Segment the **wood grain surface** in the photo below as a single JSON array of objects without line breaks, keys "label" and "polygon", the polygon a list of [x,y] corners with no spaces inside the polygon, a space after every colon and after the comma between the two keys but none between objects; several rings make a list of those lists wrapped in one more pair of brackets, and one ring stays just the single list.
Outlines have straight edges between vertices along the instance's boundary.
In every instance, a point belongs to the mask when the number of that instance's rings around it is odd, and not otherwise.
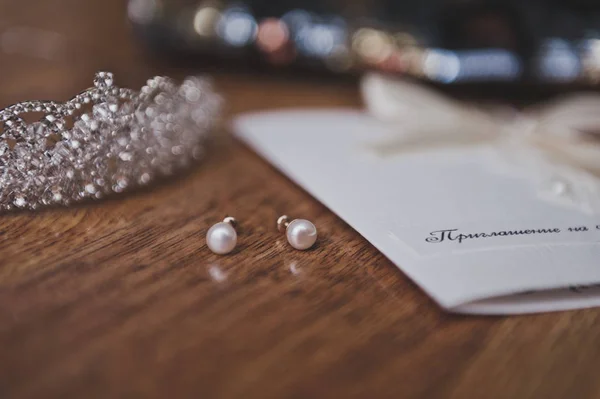
[{"label": "wood grain surface", "polygon": [[[0,398],[423,398],[600,398],[600,310],[590,310],[517,317],[464,317],[444,313],[382,255],[343,222],[248,149],[224,135],[216,141],[207,160],[188,174],[135,194],[75,208],[0,216]],[[0,73],[0,107],[23,99],[46,98],[62,100],[88,86],[96,69],[114,70],[119,85],[136,87],[154,73],[168,73],[180,77],[188,73],[147,57],[136,45],[126,21],[124,1],[85,0],[0,0]],[[228,101],[226,117],[251,110],[304,106],[360,106],[354,85],[217,73],[214,79]],[[315,249],[305,252],[293,251],[275,228],[275,219],[282,213],[313,220],[321,236]],[[212,255],[203,241],[208,228],[229,213],[241,221],[239,248],[228,257]],[[15,48],[5,34],[19,27],[32,37],[46,37],[43,46],[24,43]]]}]

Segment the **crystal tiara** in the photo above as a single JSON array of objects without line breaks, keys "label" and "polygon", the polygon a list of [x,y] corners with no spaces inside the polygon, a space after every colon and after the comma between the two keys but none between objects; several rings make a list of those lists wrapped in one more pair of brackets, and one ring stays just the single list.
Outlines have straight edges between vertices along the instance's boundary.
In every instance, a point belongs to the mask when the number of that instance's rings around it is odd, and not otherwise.
[{"label": "crystal tiara", "polygon": [[[93,86],[64,103],[49,101],[28,101],[19,103],[0,110],[0,210],[19,208],[33,209],[51,205],[67,205],[89,198],[97,199],[112,193],[119,193],[139,185],[146,185],[159,176],[168,176],[188,166],[203,155],[205,141],[217,117],[221,101],[205,78],[188,78],[180,85],[165,77],[154,77],[138,92],[130,89],[115,87],[112,73],[100,72],[95,75]],[[21,116],[28,113],[44,113],[41,121],[27,124]]]}]

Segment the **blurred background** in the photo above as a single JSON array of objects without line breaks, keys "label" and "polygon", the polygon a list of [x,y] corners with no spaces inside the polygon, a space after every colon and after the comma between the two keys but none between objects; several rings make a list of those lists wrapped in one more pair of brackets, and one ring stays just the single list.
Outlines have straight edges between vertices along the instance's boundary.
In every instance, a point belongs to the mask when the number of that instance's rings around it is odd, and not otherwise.
[{"label": "blurred background", "polygon": [[290,0],[286,1],[148,0],[130,0],[127,14],[133,23],[141,43],[171,57],[219,60],[224,65],[306,71],[354,76],[369,68],[394,74],[405,75],[443,84],[480,82],[597,83],[600,46],[599,38],[600,8],[594,1],[540,0],[526,2],[485,0],[473,1],[432,0],[422,1],[383,0],[379,1],[313,1]]},{"label": "blurred background", "polygon": [[368,1],[332,0],[328,1],[300,0],[276,1],[158,0],[130,0],[127,12],[142,42],[152,49],[171,55],[218,60],[226,64],[242,65],[246,67],[277,67],[281,69],[306,70],[335,74],[357,74],[366,69],[374,69],[400,75],[406,75],[444,84],[478,82],[597,83],[600,47],[599,37],[600,7],[592,0],[478,1],[429,0],[425,1],[392,0]]},{"label": "blurred background", "polygon": [[[371,1],[331,0],[327,1],[301,0],[274,1],[174,0],[85,1],[54,0],[50,2],[37,0],[23,7],[16,2],[2,2],[0,25],[3,76],[10,76],[12,68],[22,69],[22,57],[39,61],[38,65],[47,75],[51,69],[64,70],[65,66],[83,70],[99,58],[112,68],[132,62],[134,58],[151,56],[163,65],[226,69],[234,72],[265,71],[289,75],[319,75],[331,78],[353,78],[368,70],[375,70],[444,85],[467,83],[505,83],[547,85],[567,84],[596,85],[600,77],[600,6],[592,0],[479,1],[451,0],[404,1],[392,0]],[[28,86],[20,84],[19,91],[25,93]]]}]

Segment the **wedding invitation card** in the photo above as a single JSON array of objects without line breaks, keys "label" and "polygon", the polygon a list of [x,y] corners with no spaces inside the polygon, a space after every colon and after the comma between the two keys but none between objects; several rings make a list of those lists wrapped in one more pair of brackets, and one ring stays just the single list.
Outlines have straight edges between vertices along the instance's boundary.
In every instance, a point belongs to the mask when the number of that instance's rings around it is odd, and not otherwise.
[{"label": "wedding invitation card", "polygon": [[398,127],[356,110],[332,109],[328,110],[296,110],[244,115],[234,121],[234,130],[238,137],[353,227],[413,280],[443,308],[458,313],[509,314],[562,310],[600,305],[600,252],[600,215],[544,198],[529,179],[520,177],[518,173],[504,173],[507,160],[498,156],[493,144],[433,147],[424,151],[406,151],[395,143],[399,134]]}]

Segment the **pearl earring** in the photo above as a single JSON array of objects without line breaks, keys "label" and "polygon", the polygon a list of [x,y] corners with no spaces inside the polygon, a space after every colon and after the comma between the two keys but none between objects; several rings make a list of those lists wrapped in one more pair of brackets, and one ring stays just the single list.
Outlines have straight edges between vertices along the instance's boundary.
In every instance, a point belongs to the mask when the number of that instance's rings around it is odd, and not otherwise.
[{"label": "pearl earring", "polygon": [[210,250],[215,253],[222,255],[230,253],[235,248],[237,241],[237,234],[235,228],[234,228],[237,223],[236,219],[232,217],[226,217],[223,221],[215,224],[208,230],[206,237],[206,242]]},{"label": "pearl earring", "polygon": [[285,231],[287,239],[291,246],[299,250],[306,250],[313,246],[317,238],[317,230],[313,223],[304,219],[296,219],[289,222],[288,216],[284,215],[277,220],[277,228],[281,233]]}]

